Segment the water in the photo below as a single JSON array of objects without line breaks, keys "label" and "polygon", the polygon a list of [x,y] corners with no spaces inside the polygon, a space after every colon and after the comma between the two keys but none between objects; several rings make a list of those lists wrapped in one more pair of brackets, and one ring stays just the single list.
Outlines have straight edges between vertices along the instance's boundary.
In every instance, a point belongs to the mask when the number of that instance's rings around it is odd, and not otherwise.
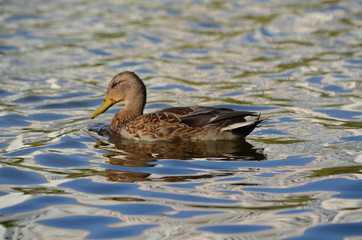
[{"label": "water", "polygon": [[[354,0],[310,1],[215,1],[199,0],[181,1],[42,1],[2,0],[0,4],[0,162],[0,238],[7,239],[321,239],[362,239],[362,154],[362,108],[361,1]],[[243,142],[153,143],[132,142],[112,137],[108,128],[111,117],[120,105],[94,120],[89,118],[102,101],[108,81],[117,73],[126,70],[136,71],[148,87],[147,112],[164,107],[194,105],[231,107],[235,109],[260,111],[268,120]]]}]

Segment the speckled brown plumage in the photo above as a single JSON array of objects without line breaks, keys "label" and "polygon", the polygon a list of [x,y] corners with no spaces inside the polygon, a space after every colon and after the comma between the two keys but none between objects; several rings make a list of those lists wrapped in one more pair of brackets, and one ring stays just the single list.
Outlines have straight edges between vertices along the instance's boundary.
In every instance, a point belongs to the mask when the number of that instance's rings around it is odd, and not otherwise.
[{"label": "speckled brown plumage", "polygon": [[[110,83],[107,92],[104,102],[93,115],[92,118],[102,113],[119,101],[125,101],[125,108],[116,113],[112,120],[110,127],[113,132],[121,137],[133,139],[153,141],[158,140],[179,140],[196,139],[209,140],[232,139],[243,138],[252,132],[257,125],[261,122],[260,115],[254,112],[242,111],[236,111],[226,108],[200,107],[174,107],[168,108],[151,113],[143,114],[143,110],[146,102],[146,89],[144,84],[140,78],[133,72],[122,72],[114,77]],[[248,121],[244,118],[250,116],[254,116],[253,120]]]}]

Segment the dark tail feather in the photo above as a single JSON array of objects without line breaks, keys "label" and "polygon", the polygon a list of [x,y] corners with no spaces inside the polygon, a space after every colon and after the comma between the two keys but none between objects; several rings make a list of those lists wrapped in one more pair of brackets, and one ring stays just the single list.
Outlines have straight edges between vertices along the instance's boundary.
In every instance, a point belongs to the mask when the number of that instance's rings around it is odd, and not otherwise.
[{"label": "dark tail feather", "polygon": [[263,121],[264,120],[257,119],[259,120],[255,120],[254,123],[250,124],[251,125],[244,126],[237,128],[231,130],[232,133],[241,137],[245,137],[251,133],[257,126],[257,125]]}]

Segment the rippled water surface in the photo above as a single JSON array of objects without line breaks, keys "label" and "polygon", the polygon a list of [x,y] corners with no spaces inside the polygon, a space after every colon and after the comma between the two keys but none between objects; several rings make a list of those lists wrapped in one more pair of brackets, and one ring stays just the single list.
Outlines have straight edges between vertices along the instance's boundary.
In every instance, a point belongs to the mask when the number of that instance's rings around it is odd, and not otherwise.
[{"label": "rippled water surface", "polygon": [[[0,207],[0,238],[7,239],[325,239],[362,239],[362,123],[362,3],[357,0],[284,1],[280,0],[221,1],[215,0],[163,1],[88,1],[0,0]],[[170,106],[194,105],[231,107],[235,109],[260,111],[268,120],[243,141],[236,142],[220,141],[210,142],[154,143],[126,141],[112,136],[108,128],[111,117],[122,104],[92,121],[89,117],[102,101],[109,80],[117,73],[126,70],[134,71],[144,80],[148,90],[147,112]]]}]

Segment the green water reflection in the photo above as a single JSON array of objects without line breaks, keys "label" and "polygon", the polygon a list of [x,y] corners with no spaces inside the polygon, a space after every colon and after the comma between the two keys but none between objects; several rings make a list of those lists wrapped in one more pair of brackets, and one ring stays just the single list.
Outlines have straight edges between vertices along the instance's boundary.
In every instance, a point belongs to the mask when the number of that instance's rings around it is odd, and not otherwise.
[{"label": "green water reflection", "polygon": [[[186,1],[77,1],[12,0],[1,1],[0,34],[0,185],[0,239],[72,239],[119,239],[131,235],[138,239],[232,239],[281,239],[310,236],[316,239],[327,239],[331,228],[344,239],[349,236],[349,224],[353,224],[353,234],[362,236],[356,227],[362,220],[360,199],[362,94],[361,81],[361,2],[356,0],[279,1],[220,1],[216,0]],[[231,107],[235,109],[261,112],[267,120],[243,142],[226,142],[143,143],[123,140],[112,137],[108,128],[114,109],[95,121],[88,118],[102,100],[108,82],[117,73],[126,70],[135,71],[144,80],[148,90],[147,113],[164,107],[194,105]],[[78,226],[85,222],[100,221],[91,228]],[[245,232],[235,231],[239,225]]]}]

